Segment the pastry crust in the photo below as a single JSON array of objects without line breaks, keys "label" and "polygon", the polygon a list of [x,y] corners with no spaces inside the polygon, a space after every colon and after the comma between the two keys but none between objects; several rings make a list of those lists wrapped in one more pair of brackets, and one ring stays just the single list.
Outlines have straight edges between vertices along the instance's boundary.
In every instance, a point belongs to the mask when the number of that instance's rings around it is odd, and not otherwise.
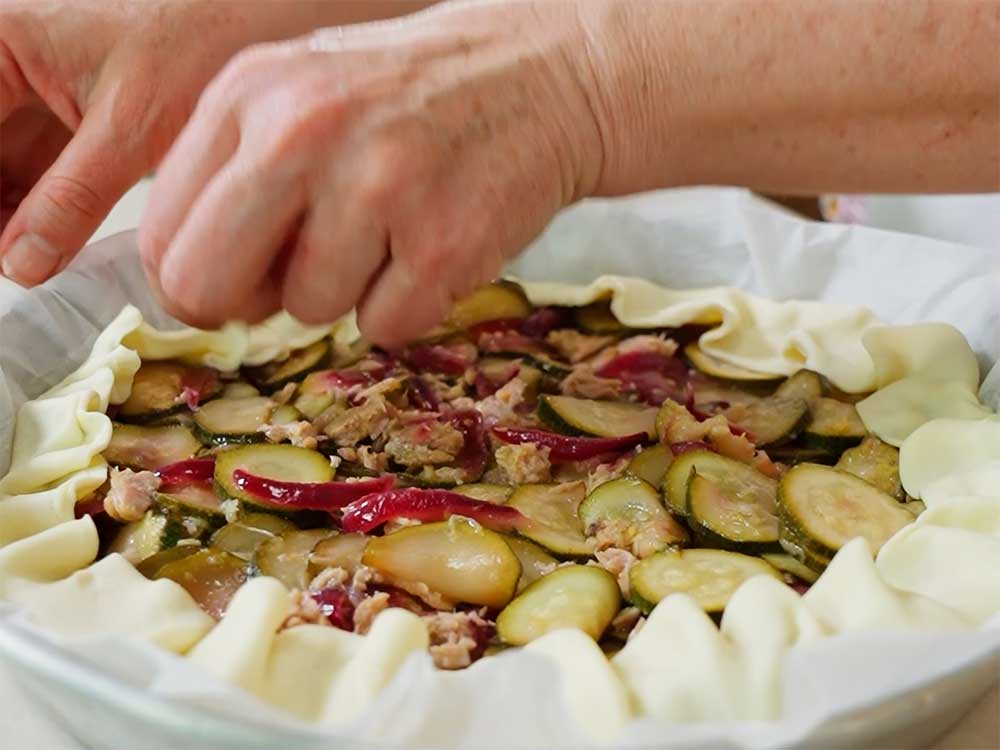
[{"label": "pastry crust", "polygon": [[[770,302],[733,289],[669,291],[638,279],[604,277],[587,286],[524,284],[525,293],[534,304],[582,305],[606,297],[619,320],[635,326],[717,325],[699,341],[704,351],[734,365],[783,376],[805,366],[821,373],[846,392],[878,391],[857,405],[867,429],[901,448],[901,477],[911,496],[924,497],[929,509],[885,545],[874,563],[863,539],[847,544],[804,598],[773,579],[751,579],[733,596],[720,629],[685,595],[668,596],[654,611],[641,631],[609,662],[594,642],[575,632],[557,630],[526,648],[551,660],[560,674],[567,705],[587,733],[606,740],[635,715],[678,721],[776,718],[780,713],[780,675],[783,653],[793,645],[820,637],[869,630],[946,630],[976,627],[1000,609],[1000,534],[996,485],[975,474],[996,471],[1000,453],[1000,421],[976,399],[979,366],[960,332],[940,324],[885,328],[865,309],[808,302]],[[306,625],[277,632],[292,607],[284,588],[269,578],[252,579],[237,593],[224,620],[214,625],[179,585],[167,580],[149,581],[116,554],[98,560],[96,528],[88,516],[74,521],[74,505],[104,482],[108,468],[101,455],[112,433],[106,407],[124,401],[141,360],[178,358],[223,369],[266,362],[324,337],[330,328],[303,328],[284,315],[251,330],[235,324],[214,333],[186,330],[163,333],[148,327],[130,306],[99,337],[88,360],[49,392],[21,407],[15,429],[10,470],[0,485],[0,597],[24,608],[45,630],[65,639],[93,634],[135,636],[190,658],[206,670],[302,718],[339,726],[359,716],[411,655],[427,650],[427,630],[417,616],[394,608],[381,613],[366,636]],[[350,317],[334,326],[334,337],[344,345],[359,337]],[[600,684],[601,699],[580,688]]]}]

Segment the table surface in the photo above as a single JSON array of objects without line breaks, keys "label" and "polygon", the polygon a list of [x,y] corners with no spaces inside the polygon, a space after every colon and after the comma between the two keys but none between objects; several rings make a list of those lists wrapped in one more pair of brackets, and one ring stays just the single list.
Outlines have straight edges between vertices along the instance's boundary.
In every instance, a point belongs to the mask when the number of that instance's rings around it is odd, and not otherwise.
[{"label": "table surface", "polygon": [[[0,714],[0,750],[19,750],[24,747],[36,750],[81,750],[81,746],[76,743],[57,725],[51,722],[20,696],[0,665],[0,706],[4,707]],[[1000,686],[995,686],[965,717],[931,746],[933,750],[1000,750]],[[94,236],[95,240],[135,227],[138,223],[148,192],[148,182],[142,182],[125,196]]]}]

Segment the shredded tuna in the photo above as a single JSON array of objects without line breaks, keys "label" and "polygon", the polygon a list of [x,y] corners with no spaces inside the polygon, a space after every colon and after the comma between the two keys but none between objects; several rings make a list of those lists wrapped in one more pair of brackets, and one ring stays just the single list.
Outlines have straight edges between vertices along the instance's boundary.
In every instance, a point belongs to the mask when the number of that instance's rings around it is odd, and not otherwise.
[{"label": "shredded tuna", "polygon": [[449,423],[426,419],[422,421],[392,427],[389,432],[390,436],[385,446],[386,453],[395,461],[405,466],[424,466],[430,464],[445,464],[454,461],[464,445],[464,437],[461,431]]},{"label": "shredded tuna", "polygon": [[471,397],[463,396],[452,401],[448,404],[451,408],[457,411],[466,411],[476,409],[476,402]]},{"label": "shredded tuna", "polygon": [[641,611],[636,607],[631,606],[622,608],[612,621],[609,627],[609,635],[621,641],[627,641],[632,635],[634,630],[641,625],[644,620]]},{"label": "shredded tuna", "polygon": [[599,377],[590,366],[584,365],[578,365],[560,384],[560,391],[564,395],[580,398],[595,399],[615,399],[621,394],[621,381],[613,378]]},{"label": "shredded tuna", "polygon": [[558,329],[550,332],[546,337],[546,342],[557,350],[563,358],[572,363],[577,363],[595,354],[615,341],[615,337],[604,335],[591,335],[582,333],[573,329]]},{"label": "shredded tuna", "polygon": [[321,590],[327,588],[332,588],[345,585],[351,577],[347,570],[341,567],[329,567],[324,569],[312,579],[309,585],[310,590]]},{"label": "shredded tuna", "polygon": [[621,520],[608,520],[595,524],[593,528],[587,529],[587,533],[594,538],[596,550],[616,549],[626,550],[639,559],[643,559],[660,551],[670,544],[680,544],[688,541],[688,534],[683,525],[670,514],[665,514],[639,524]]},{"label": "shredded tuna", "polygon": [[290,401],[297,391],[298,384],[294,382],[290,382],[277,392],[271,395],[271,399],[279,406],[286,404]]},{"label": "shredded tuna", "polygon": [[389,457],[387,453],[376,450],[370,446],[362,445],[357,447],[356,452],[356,459],[363,467],[372,471],[383,472],[388,468]]},{"label": "shredded tuna", "polygon": [[104,499],[104,509],[113,519],[122,522],[129,522],[141,520],[146,512],[153,505],[160,482],[159,476],[149,471],[135,472],[129,469],[120,469],[110,468],[110,488]]},{"label": "shredded tuna", "polygon": [[443,375],[432,373],[421,373],[420,377],[431,389],[438,401],[444,403],[449,403],[465,396],[465,389],[466,385],[464,377],[452,383]]},{"label": "shredded tuna", "polygon": [[646,352],[660,354],[666,357],[672,357],[677,352],[678,343],[662,334],[642,334],[622,340],[617,346],[618,355],[633,352]]},{"label": "shredded tuna", "polygon": [[595,554],[597,564],[616,576],[617,581],[623,595],[626,600],[630,598],[629,571],[634,564],[638,562],[638,558],[627,550],[616,548],[609,548],[602,550],[598,550]]},{"label": "shredded tuna", "polygon": [[356,606],[354,613],[354,632],[364,635],[368,633],[377,615],[389,607],[389,595],[385,592],[379,591],[362,599]]},{"label": "shredded tuna", "polygon": [[285,629],[305,624],[322,625],[330,625],[329,621],[322,611],[321,607],[307,592],[295,589],[290,592],[290,596],[292,604],[292,611],[280,628]]},{"label": "shredded tuna", "polygon": [[[665,443],[672,444],[687,442],[706,441],[720,454],[747,464],[753,465],[757,460],[757,450],[746,436],[733,434],[728,421],[724,415],[718,414],[700,422],[694,417],[686,407],[672,400],[667,400],[660,411],[659,421]],[[766,466],[767,462],[760,461],[762,466]]]},{"label": "shredded tuna", "polygon": [[395,408],[383,398],[371,398],[359,406],[347,409],[324,427],[324,433],[335,441],[338,446],[352,446],[368,438],[376,438],[382,435],[390,425],[395,414]]},{"label": "shredded tuna", "polygon": [[495,459],[505,478],[504,484],[515,484],[544,483],[550,481],[551,475],[550,448],[532,443],[517,444],[500,446],[495,453]]},{"label": "shredded tuna", "polygon": [[623,474],[627,469],[631,455],[627,455],[612,463],[601,463],[588,471],[585,481],[586,483],[586,490],[588,494],[600,485],[617,478]]},{"label": "shredded tuna", "polygon": [[495,627],[478,612],[439,612],[424,618],[427,626],[430,643],[430,652],[436,666],[440,669],[461,669],[467,667],[481,655]]},{"label": "shredded tuna", "polygon": [[475,405],[476,409],[483,415],[484,421],[487,425],[500,424],[519,424],[522,420],[521,416],[514,410],[525,401],[525,393],[529,384],[519,376],[511,379],[491,396],[484,399]]},{"label": "shredded tuna", "polygon": [[268,424],[259,428],[270,442],[277,443],[288,441],[295,446],[314,450],[318,444],[316,429],[313,424],[304,420],[291,423],[278,425]]}]

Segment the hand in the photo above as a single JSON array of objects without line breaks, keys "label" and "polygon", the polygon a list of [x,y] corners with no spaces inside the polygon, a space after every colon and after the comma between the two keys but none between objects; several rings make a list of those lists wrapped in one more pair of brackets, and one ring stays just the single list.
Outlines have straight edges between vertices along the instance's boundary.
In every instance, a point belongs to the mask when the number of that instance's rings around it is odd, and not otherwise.
[{"label": "hand", "polygon": [[255,48],[238,55],[208,88],[190,122],[159,170],[139,235],[148,276],[170,312],[191,323],[209,327],[233,319],[257,320],[282,307],[306,323],[330,322],[357,306],[360,328],[369,339],[388,346],[416,336],[440,320],[455,299],[497,275],[504,260],[525,248],[559,209],[589,192],[601,168],[601,143],[589,105],[574,4],[541,1],[447,5],[397,23],[328,30],[294,42]]},{"label": "hand", "polygon": [[[294,36],[329,22],[337,3],[275,2],[268,0],[209,2],[202,0],[146,0],[140,3],[117,0],[34,0],[7,3],[0,7],[0,262],[3,274],[25,285],[38,284],[62,268],[88,239],[121,195],[160,160],[189,116],[204,86],[234,53],[251,43]],[[360,10],[349,2],[348,17]]]}]

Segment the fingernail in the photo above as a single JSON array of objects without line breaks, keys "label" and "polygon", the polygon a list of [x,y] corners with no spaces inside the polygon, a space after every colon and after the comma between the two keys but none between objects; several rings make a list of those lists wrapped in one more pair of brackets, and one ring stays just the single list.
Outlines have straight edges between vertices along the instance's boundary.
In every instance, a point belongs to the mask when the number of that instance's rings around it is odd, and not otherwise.
[{"label": "fingernail", "polygon": [[29,286],[42,283],[58,269],[62,255],[45,240],[36,235],[26,234],[17,239],[0,261],[0,269],[6,277],[22,285]]}]

